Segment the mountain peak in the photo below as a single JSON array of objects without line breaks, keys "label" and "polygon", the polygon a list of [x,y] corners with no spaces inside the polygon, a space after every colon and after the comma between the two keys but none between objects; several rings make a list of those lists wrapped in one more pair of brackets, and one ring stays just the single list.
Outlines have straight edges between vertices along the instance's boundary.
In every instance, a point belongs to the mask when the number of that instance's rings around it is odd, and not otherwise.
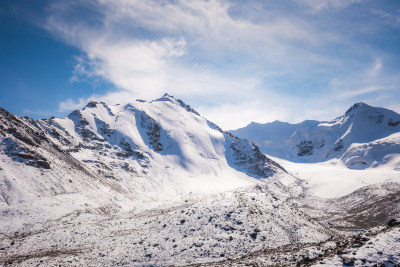
[{"label": "mountain peak", "polygon": [[173,96],[168,94],[169,93],[165,93],[163,96],[163,97],[167,97],[174,98]]},{"label": "mountain peak", "polygon": [[170,95],[167,93],[166,93],[161,97],[150,102],[157,101],[167,101],[175,103],[176,101],[175,97],[171,95]]},{"label": "mountain peak", "polygon": [[86,105],[83,109],[84,110],[88,108],[93,108],[98,107],[96,106],[100,103],[95,101],[91,101],[87,104]]},{"label": "mountain peak", "polygon": [[160,98],[153,101],[168,101],[173,103],[185,109],[187,110],[185,111],[191,112],[199,116],[201,115],[189,105],[184,102],[180,99],[175,98],[174,96],[170,95],[167,93],[166,93]]},{"label": "mountain peak", "polygon": [[95,108],[100,104],[105,107],[106,106],[108,105],[103,102],[91,101],[82,109],[84,110],[88,108]]},{"label": "mountain peak", "polygon": [[345,115],[348,115],[352,112],[361,108],[362,107],[370,107],[369,105],[363,102],[360,102],[356,103],[348,109],[345,113]]}]

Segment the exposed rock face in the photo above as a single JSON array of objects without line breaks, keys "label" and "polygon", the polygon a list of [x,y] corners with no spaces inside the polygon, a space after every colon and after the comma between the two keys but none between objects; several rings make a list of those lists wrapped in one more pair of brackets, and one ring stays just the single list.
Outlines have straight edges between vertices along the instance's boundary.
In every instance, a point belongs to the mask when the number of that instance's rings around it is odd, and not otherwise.
[{"label": "exposed rock face", "polygon": [[106,124],[105,122],[101,120],[96,117],[95,116],[95,121],[101,135],[106,138],[111,138],[111,136],[115,133],[113,129],[110,128],[110,125]]},{"label": "exposed rock face", "polygon": [[336,142],[334,150],[337,151],[337,152],[342,150],[344,146],[343,147],[343,143],[342,139],[340,139]]},{"label": "exposed rock face", "polygon": [[279,165],[268,158],[263,154],[255,144],[247,140],[239,138],[235,136],[228,132],[224,132],[227,142],[226,144],[228,152],[232,159],[227,162],[231,162],[233,166],[241,169],[250,174],[254,175],[259,178],[268,177],[276,173],[278,169],[284,170]]},{"label": "exposed rock face", "polygon": [[390,119],[388,123],[388,126],[394,127],[399,125],[400,123],[400,121],[393,121],[393,119]]},{"label": "exposed rock face", "polygon": [[0,145],[2,149],[3,153],[7,154],[12,160],[23,163],[29,166],[40,168],[50,169],[50,164],[44,156],[40,153],[38,148],[44,148],[53,151],[59,149],[57,145],[48,145],[49,140],[43,130],[39,128],[36,122],[28,118],[19,118],[18,116],[11,114],[0,108],[0,136],[1,140]]},{"label": "exposed rock face", "polygon": [[392,227],[400,226],[400,220],[398,219],[392,219],[388,221],[387,226]]},{"label": "exposed rock face", "polygon": [[160,151],[163,149],[162,144],[160,141],[161,135],[161,128],[159,124],[145,112],[141,112],[140,115],[140,126],[145,129],[146,129],[146,133],[148,137],[149,141],[150,145],[151,144],[155,151]]},{"label": "exposed rock face", "polygon": [[300,156],[308,156],[313,154],[314,152],[314,146],[312,141],[308,141],[304,140],[297,145],[298,151],[297,155]]}]

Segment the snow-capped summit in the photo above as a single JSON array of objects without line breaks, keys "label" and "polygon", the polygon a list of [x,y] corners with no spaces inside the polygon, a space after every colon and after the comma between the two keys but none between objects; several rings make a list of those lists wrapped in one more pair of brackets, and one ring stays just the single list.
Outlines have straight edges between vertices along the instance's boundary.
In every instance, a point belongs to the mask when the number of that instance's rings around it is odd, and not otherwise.
[{"label": "snow-capped summit", "polygon": [[358,102],[360,103],[356,103],[348,109],[345,113],[345,115],[350,115],[350,113],[355,112],[360,108],[360,107],[365,106],[363,107],[368,106],[367,104],[363,102]]},{"label": "snow-capped summit", "polygon": [[400,131],[400,127],[395,127],[400,124],[400,115],[388,109],[373,107],[361,102],[354,105],[346,111],[345,115],[336,119],[341,125],[342,128],[351,128],[350,131],[346,131],[342,138],[347,137],[354,143],[364,143],[383,138],[393,133]]},{"label": "snow-capped summit", "polygon": [[[355,104],[346,111],[344,115],[330,121],[323,122],[315,121],[305,121],[298,124],[292,124],[276,121],[271,123],[261,124],[252,123],[245,127],[231,132],[239,136],[253,141],[258,144],[264,153],[297,162],[319,162],[334,158],[341,158],[350,167],[367,167],[374,164],[371,160],[354,159],[350,160],[347,151],[361,144],[365,144],[387,138],[396,133],[400,132],[400,115],[388,109],[373,107],[367,104],[361,102]],[[397,140],[391,146],[390,151],[400,153]],[[382,162],[384,156],[383,152],[377,162]],[[392,141],[398,139],[391,137]]]},{"label": "snow-capped summit", "polygon": [[200,116],[200,114],[188,105],[181,100],[179,99],[177,99],[171,95],[170,95],[167,93],[166,93],[160,98],[153,101],[168,101],[173,103],[184,108],[187,111],[191,112],[199,116]]}]

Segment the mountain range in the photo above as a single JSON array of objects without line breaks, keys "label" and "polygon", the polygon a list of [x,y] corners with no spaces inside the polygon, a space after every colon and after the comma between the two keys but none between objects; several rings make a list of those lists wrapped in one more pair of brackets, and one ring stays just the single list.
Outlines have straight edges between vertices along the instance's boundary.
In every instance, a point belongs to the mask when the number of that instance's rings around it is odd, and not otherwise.
[{"label": "mountain range", "polygon": [[392,168],[400,169],[399,158],[393,155],[400,153],[400,114],[384,108],[373,107],[363,103],[356,103],[346,111],[344,115],[330,121],[321,121],[309,120],[294,124],[278,121],[262,124],[252,122],[246,127],[231,131],[234,135],[251,140],[259,146],[262,152],[272,156],[295,162],[321,162],[338,159],[350,168],[361,169],[372,167],[377,167],[383,164],[391,164]]},{"label": "mountain range", "polygon": [[[374,108],[362,103],[356,104],[342,116],[329,122],[306,121],[299,124],[276,122],[264,125],[253,123],[246,127],[235,131],[226,131],[204,118],[190,106],[172,96],[166,94],[153,101],[137,100],[125,105],[108,105],[102,102],[90,102],[83,109],[74,111],[65,117],[35,120],[0,110],[0,265],[9,266],[53,265],[72,266],[161,266],[197,264],[201,266],[309,266],[313,264],[368,260],[372,263],[399,261],[399,257],[390,253],[400,247],[396,238],[396,220],[386,227],[389,220],[400,216],[399,204],[400,178],[398,174],[400,114],[381,108]],[[353,244],[365,245],[365,239],[380,237],[390,244],[369,245],[365,258],[348,259],[344,252],[338,259],[334,254],[353,248]],[[344,175],[348,178],[341,188],[327,197],[321,192]],[[380,256],[368,256],[369,250],[382,249]],[[341,168],[336,161],[343,163],[346,169]]]}]

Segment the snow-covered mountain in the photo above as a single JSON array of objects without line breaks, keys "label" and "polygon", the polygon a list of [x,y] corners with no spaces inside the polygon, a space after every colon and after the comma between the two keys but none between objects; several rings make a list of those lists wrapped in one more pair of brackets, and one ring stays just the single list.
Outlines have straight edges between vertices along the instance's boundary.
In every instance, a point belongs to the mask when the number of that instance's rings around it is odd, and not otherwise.
[{"label": "snow-covered mountain", "polygon": [[[279,172],[284,172],[282,168],[259,151],[258,147],[246,140],[238,138],[227,132],[223,132],[219,127],[203,118],[188,105],[166,94],[161,98],[151,102],[139,100],[127,105],[108,106],[104,103],[91,102],[81,110],[76,110],[64,118],[54,118],[35,121],[29,118],[20,118],[3,110],[0,114],[0,145],[4,155],[13,160],[13,164],[2,167],[2,172],[11,175],[16,166],[30,166],[26,171],[53,172],[68,168],[84,173],[88,176],[99,177],[108,183],[118,183],[122,191],[134,196],[145,194],[145,196],[158,195],[161,191],[163,196],[172,195],[178,193],[219,192],[256,183],[256,179],[267,178]],[[19,194],[3,193],[5,201],[18,201],[18,197],[23,195],[25,185],[19,185],[18,182],[8,181],[14,186],[5,186],[3,191],[21,190]],[[67,191],[73,183],[66,177],[61,180],[67,183],[62,187]],[[54,189],[60,186],[60,181],[55,181]],[[28,191],[38,186],[35,181],[35,186],[30,186]]]},{"label": "snow-covered mountain", "polygon": [[[184,102],[166,94],[159,99],[149,102],[138,100],[126,105],[108,105],[91,101],[85,108],[73,112],[66,117],[36,120],[11,114],[0,109],[0,266],[161,266],[199,264],[206,266],[247,266],[255,263],[261,266],[303,266],[331,256],[333,249],[340,249],[350,234],[346,231],[363,225],[357,218],[373,221],[367,227],[384,224],[389,218],[400,216],[396,203],[400,186],[395,179],[373,179],[360,190],[350,193],[362,186],[358,182],[348,192],[333,195],[333,199],[319,198],[316,193],[322,191],[312,182],[318,179],[301,179],[294,175],[296,169],[288,163],[288,171],[262,153],[257,145],[223,130],[201,116]],[[392,135],[371,142],[369,146],[351,147],[357,153],[363,149],[372,150],[383,143],[392,144]],[[378,180],[386,185],[373,186]],[[357,212],[367,209],[368,216]],[[386,205],[387,209],[378,209],[379,205]],[[368,220],[377,214],[380,219]]]},{"label": "snow-covered mountain", "polygon": [[320,162],[339,157],[349,168],[364,168],[392,162],[395,169],[400,167],[398,158],[395,154],[400,154],[400,115],[388,109],[372,107],[364,103],[356,103],[346,111],[344,115],[330,121],[322,122],[309,120],[296,124],[291,124],[278,121],[264,124],[252,123],[245,127],[231,132],[237,136],[251,140],[257,144],[264,153],[296,162]]}]

